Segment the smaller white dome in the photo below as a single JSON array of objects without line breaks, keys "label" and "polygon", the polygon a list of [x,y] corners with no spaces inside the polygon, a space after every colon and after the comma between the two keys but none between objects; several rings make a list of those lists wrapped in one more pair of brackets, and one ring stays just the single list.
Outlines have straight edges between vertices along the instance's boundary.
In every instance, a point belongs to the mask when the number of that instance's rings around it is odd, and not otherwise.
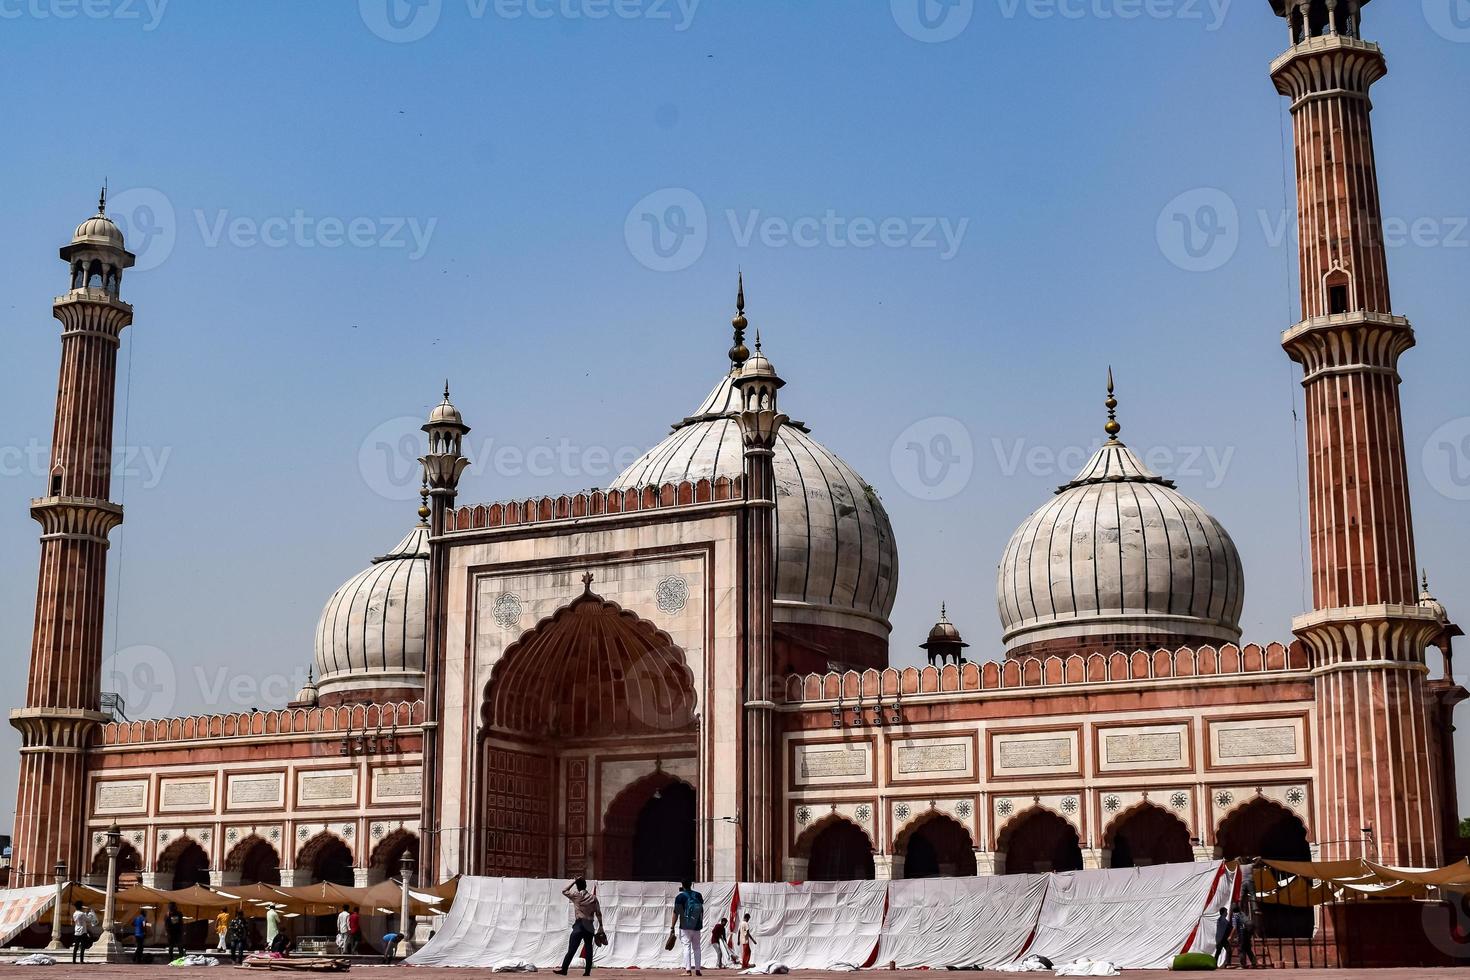
[{"label": "smaller white dome", "polygon": [[103,213],[100,212],[81,223],[75,230],[72,244],[97,244],[124,249],[124,236],[115,223]]},{"label": "smaller white dome", "polygon": [[428,584],[429,529],[420,523],[391,550],[339,587],[325,605],[317,628],[315,650],[316,687],[322,697],[350,692],[424,686]]}]

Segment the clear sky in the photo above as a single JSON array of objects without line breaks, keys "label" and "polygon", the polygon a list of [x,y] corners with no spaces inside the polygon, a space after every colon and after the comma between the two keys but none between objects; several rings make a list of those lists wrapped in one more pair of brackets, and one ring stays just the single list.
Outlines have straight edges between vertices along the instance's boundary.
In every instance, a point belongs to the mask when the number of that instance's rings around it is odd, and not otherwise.
[{"label": "clear sky", "polygon": [[[1294,254],[1283,165],[1284,106],[1267,77],[1287,33],[1264,0],[740,0],[253,0],[0,0],[4,232],[0,239],[0,398],[0,636],[12,679],[0,701],[20,703],[33,613],[38,532],[26,503],[43,489],[60,345],[48,302],[67,285],[56,249],[91,211],[104,176],[140,262],[123,287],[137,314],[121,350],[118,445],[128,447],[114,489],[128,520],[113,536],[106,647],[134,716],[282,704],[303,681],[317,616],[329,593],[412,524],[416,425],[448,378],[473,433],[462,501],[597,487],[694,407],[726,366],[736,267],[745,270],[750,317],[787,382],[783,406],[869,479],[891,513],[902,553],[893,660],[910,664],[943,599],[978,657],[999,656],[994,571],[1009,532],[1075,470],[1102,434],[1105,366],[1115,366],[1125,440],[1225,523],[1245,557],[1247,640],[1284,640],[1303,605],[1297,369],[1279,348],[1279,332],[1296,318]],[[1392,74],[1377,86],[1375,124],[1396,310],[1414,321],[1421,345],[1403,360],[1405,420],[1421,561],[1450,611],[1470,615],[1470,406],[1468,402],[1470,18],[1461,0],[1416,0],[1368,7],[1364,34],[1385,46]],[[0,812],[13,810],[16,734],[0,728]],[[1462,798],[1470,787],[1470,745],[1461,740]]]}]

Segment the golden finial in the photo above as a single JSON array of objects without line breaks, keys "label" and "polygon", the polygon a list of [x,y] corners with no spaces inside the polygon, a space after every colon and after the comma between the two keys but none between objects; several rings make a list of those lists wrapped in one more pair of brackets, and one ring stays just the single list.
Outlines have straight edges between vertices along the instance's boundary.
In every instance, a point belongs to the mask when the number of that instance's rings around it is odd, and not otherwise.
[{"label": "golden finial", "polygon": [[1108,412],[1108,420],[1104,427],[1111,441],[1116,442],[1121,426],[1116,419],[1116,410],[1118,402],[1114,394],[1114,380],[1111,366],[1108,366],[1107,387],[1108,396],[1105,402]]},{"label": "golden finial", "polygon": [[738,275],[737,302],[737,313],[732,319],[732,325],[734,329],[734,344],[728,353],[734,370],[738,370],[748,358],[750,353],[744,342],[744,332],[749,324],[744,312],[745,300],[743,289],[743,270],[739,270]]},{"label": "golden finial", "polygon": [[421,526],[427,526],[427,521],[431,514],[431,511],[427,504],[429,492],[427,482],[421,485],[420,493],[421,503],[417,511],[420,521]]}]

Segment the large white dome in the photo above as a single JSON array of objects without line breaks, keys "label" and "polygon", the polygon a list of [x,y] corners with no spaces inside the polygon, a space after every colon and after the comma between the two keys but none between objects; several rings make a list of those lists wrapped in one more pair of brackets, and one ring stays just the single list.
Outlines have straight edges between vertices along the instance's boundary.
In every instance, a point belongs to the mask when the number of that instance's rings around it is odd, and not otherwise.
[{"label": "large white dome", "polygon": [[1221,525],[1199,505],[1176,490],[1173,483],[1148,471],[1125,445],[1111,438],[1051,501],[1031,515],[1012,535],[999,569],[997,594],[1007,652],[1063,652],[1239,641],[1244,587],[1241,563],[1234,543]]},{"label": "large white dome", "polygon": [[[781,426],[774,451],[777,527],[777,600],[773,615],[777,630],[835,661],[863,662],[885,654],[898,578],[897,548],[889,518],[875,492],[847,463],[812,438],[805,424],[793,421]],[[733,373],[722,377],[695,412],[675,425],[668,436],[619,475],[610,488],[617,489],[738,476],[743,472],[743,447],[738,419],[739,400]],[[857,633],[871,639],[864,652],[855,651],[844,637]]]},{"label": "large white dome", "polygon": [[319,694],[323,701],[414,696],[424,685],[425,629],[427,617],[429,529],[421,523],[413,529],[390,551],[336,589],[323,610],[316,633],[315,658]]}]

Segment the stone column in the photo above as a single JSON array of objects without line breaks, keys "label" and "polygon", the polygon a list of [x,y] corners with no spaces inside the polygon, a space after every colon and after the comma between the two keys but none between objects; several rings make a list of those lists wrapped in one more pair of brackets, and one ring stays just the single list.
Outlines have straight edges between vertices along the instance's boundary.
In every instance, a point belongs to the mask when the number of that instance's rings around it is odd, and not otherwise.
[{"label": "stone column", "polygon": [[1082,848],[1082,858],[1084,870],[1098,870],[1110,867],[1111,851],[1107,848]]},{"label": "stone column", "polygon": [[976,875],[995,875],[1004,873],[1004,853],[992,851],[975,851]]},{"label": "stone column", "polygon": [[809,860],[805,858],[787,857],[784,862],[784,879],[791,882],[804,881],[808,872]]},{"label": "stone column", "polygon": [[875,879],[880,880],[903,879],[904,856],[892,854],[886,855],[874,855]]}]

